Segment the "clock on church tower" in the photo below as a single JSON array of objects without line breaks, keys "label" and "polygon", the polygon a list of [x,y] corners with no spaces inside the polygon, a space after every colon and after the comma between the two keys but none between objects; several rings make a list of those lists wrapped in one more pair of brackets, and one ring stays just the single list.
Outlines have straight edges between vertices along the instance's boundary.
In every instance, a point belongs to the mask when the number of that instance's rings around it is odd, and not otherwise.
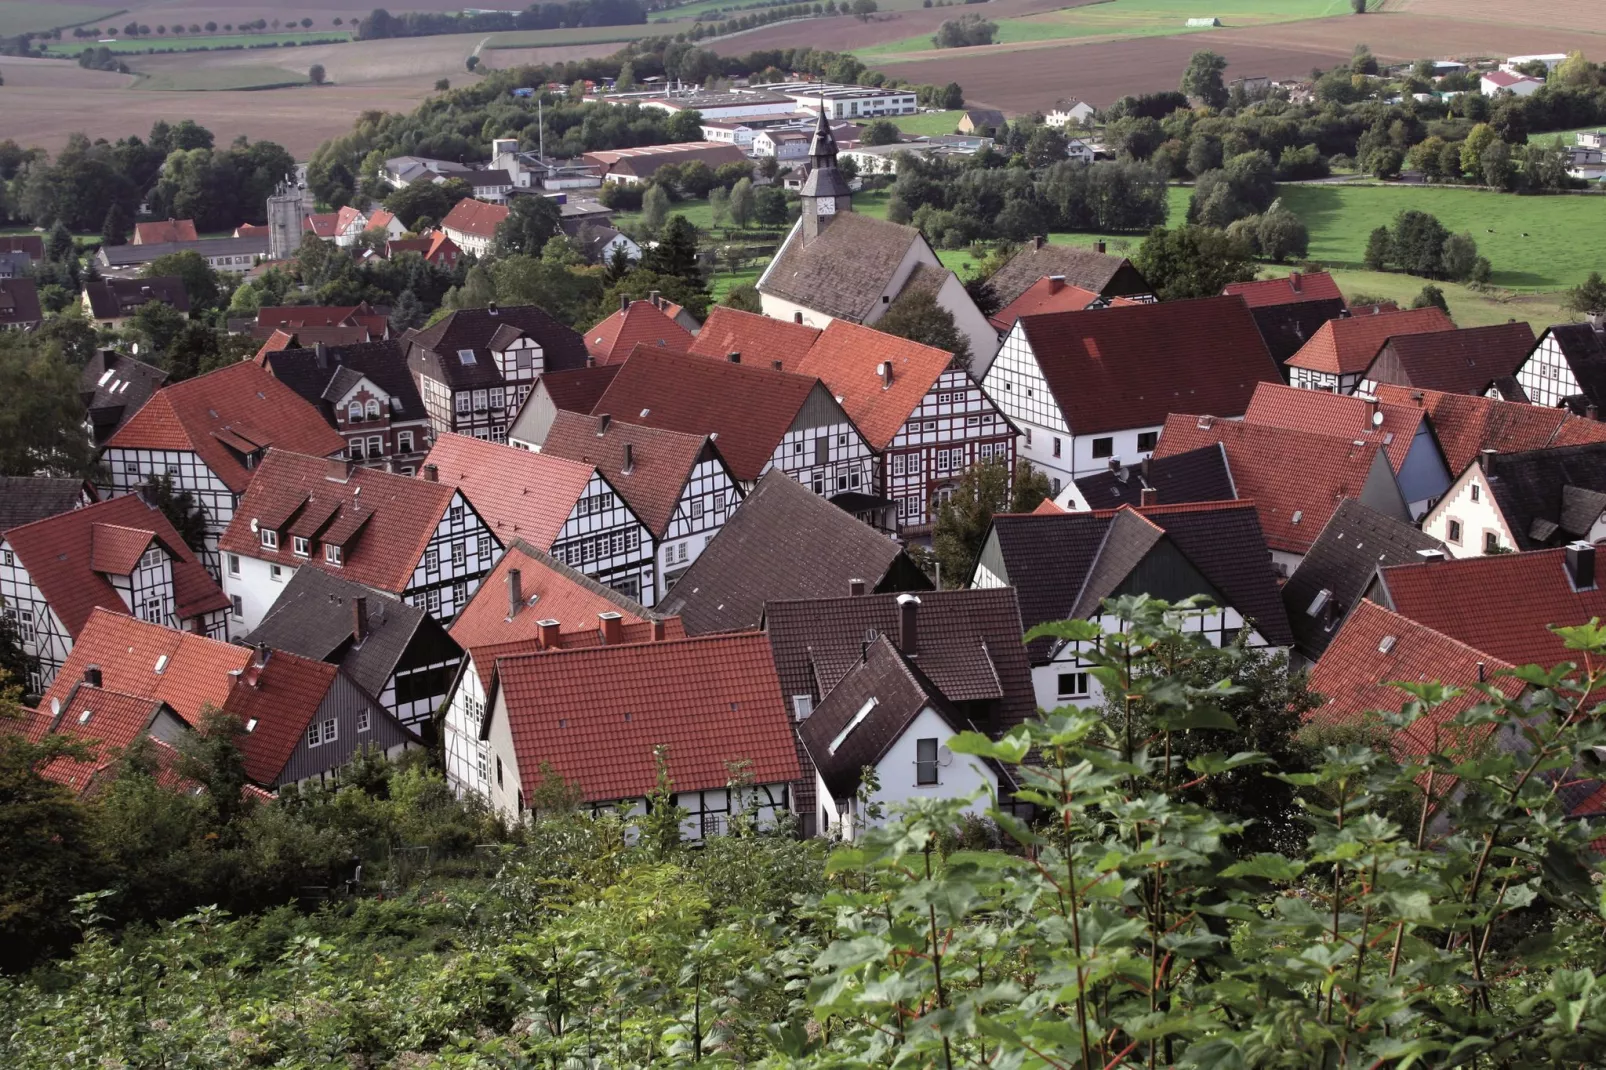
[{"label": "clock on church tower", "polygon": [[836,202],[835,197],[831,196],[817,197],[816,204],[816,214],[820,216],[826,216],[835,214],[836,210]]}]

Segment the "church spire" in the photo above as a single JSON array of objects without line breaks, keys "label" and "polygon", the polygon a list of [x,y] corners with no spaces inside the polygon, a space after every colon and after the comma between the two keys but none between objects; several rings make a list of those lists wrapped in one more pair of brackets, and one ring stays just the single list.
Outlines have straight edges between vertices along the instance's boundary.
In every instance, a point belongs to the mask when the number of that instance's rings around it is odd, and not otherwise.
[{"label": "church spire", "polygon": [[810,171],[801,188],[802,239],[806,243],[819,235],[838,213],[851,211],[851,191],[845,178],[837,167],[838,148],[823,107],[816,124],[810,148]]}]

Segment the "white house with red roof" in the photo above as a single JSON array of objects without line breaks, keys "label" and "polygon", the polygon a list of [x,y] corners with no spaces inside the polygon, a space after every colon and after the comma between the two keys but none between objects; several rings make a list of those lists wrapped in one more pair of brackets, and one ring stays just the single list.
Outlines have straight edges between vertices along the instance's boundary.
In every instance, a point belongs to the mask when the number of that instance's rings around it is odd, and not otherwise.
[{"label": "white house with red roof", "polygon": [[264,461],[219,543],[225,558],[224,590],[230,597],[234,628],[242,634],[255,629],[299,568],[316,568],[392,594],[446,623],[462,609],[502,552],[504,545],[466,495],[453,486],[433,480],[427,466],[424,478],[409,478],[334,460],[273,450]]},{"label": "white house with red roof", "polygon": [[192,494],[205,519],[206,544],[199,557],[213,577],[222,574],[217,542],[234,517],[235,507],[269,448],[319,456],[340,457],[346,441],[328,425],[321,412],[256,364],[247,360],[161,389],[106,442],[96,489],[108,497],[132,494],[160,475],[171,479],[173,491]]},{"label": "white house with red roof", "polygon": [[1546,85],[1546,80],[1505,70],[1498,70],[1484,73],[1480,79],[1480,92],[1487,97],[1497,97],[1506,92],[1519,97],[1531,96]]},{"label": "white house with red roof", "polygon": [[1055,495],[1076,478],[1108,469],[1114,459],[1130,465],[1153,453],[1169,413],[1190,407],[1230,418],[1243,415],[1259,383],[1282,379],[1243,297],[1222,296],[1192,300],[1023,316],[1013,326],[981,384],[985,392],[1024,435],[1019,454],[1050,475]]},{"label": "white house with red roof", "polygon": [[40,693],[52,683],[92,611],[97,608],[129,614],[152,623],[228,640],[228,600],[160,510],[134,494],[63,513],[0,533],[0,613],[16,631],[24,654],[36,661],[23,685],[31,693]]},{"label": "white house with red roof", "polygon": [[497,228],[511,211],[505,204],[494,204],[465,197],[456,204],[440,222],[440,230],[464,252],[482,256],[489,252],[495,240]]}]

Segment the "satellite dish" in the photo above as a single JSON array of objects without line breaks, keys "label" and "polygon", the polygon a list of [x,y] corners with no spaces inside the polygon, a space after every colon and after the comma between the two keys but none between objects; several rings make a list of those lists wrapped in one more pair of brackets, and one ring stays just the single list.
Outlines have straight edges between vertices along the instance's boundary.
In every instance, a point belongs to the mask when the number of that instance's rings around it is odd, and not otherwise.
[{"label": "satellite dish", "polygon": [[1382,425],[1384,421],[1384,414],[1378,411],[1372,414],[1371,421],[1374,427],[1377,427]]},{"label": "satellite dish", "polygon": [[947,745],[941,745],[938,751],[938,762],[940,766],[947,767],[952,764],[954,757],[953,753]]},{"label": "satellite dish", "polygon": [[259,530],[258,518],[252,518],[250,522],[250,529],[253,533],[257,533]]},{"label": "satellite dish", "polygon": [[140,349],[139,343],[136,342],[131,344],[131,354],[137,357],[139,355]]}]

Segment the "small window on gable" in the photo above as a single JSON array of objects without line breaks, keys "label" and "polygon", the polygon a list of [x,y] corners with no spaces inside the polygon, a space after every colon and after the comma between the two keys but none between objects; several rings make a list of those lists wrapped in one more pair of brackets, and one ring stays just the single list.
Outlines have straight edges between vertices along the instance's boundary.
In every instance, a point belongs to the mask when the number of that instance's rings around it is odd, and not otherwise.
[{"label": "small window on gable", "polygon": [[375,399],[370,399],[366,404],[366,414],[369,419],[378,419],[381,414],[381,407],[379,401]]},{"label": "small window on gable", "polygon": [[1472,502],[1476,503],[1481,500],[1481,492],[1479,484],[1475,482],[1470,485],[1470,497]]},{"label": "small window on gable", "polygon": [[1500,549],[1499,538],[1495,532],[1486,531],[1484,534],[1484,542],[1483,551],[1487,554],[1497,553]]},{"label": "small window on gable", "polygon": [[461,364],[466,365],[472,365],[476,364],[476,356],[473,349],[460,349],[457,354]]},{"label": "small window on gable", "polygon": [[917,739],[916,770],[916,785],[934,785],[938,783],[938,757],[939,741],[935,738]]},{"label": "small window on gable", "polygon": [[1448,541],[1456,544],[1460,544],[1462,540],[1462,525],[1460,521],[1455,519],[1449,519],[1447,527],[1447,535]]},{"label": "small window on gable", "polygon": [[358,713],[356,729],[359,732],[368,732],[371,728],[371,711],[365,708]]}]

